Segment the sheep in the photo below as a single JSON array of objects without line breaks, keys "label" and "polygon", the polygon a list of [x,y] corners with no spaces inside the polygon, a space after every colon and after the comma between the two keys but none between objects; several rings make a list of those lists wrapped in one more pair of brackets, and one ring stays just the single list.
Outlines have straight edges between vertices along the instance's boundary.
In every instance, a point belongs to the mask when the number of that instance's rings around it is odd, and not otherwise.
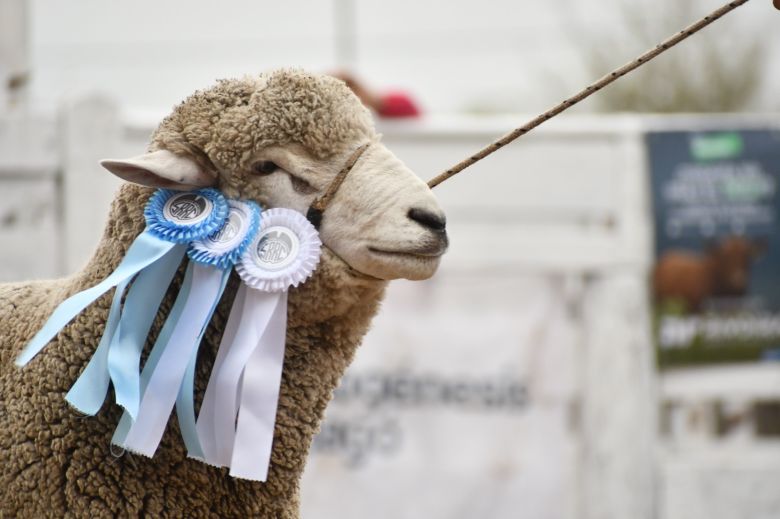
[{"label": "sheep", "polygon": [[[299,482],[310,445],[333,392],[378,309],[389,279],[426,279],[433,275],[447,246],[444,214],[427,186],[382,145],[367,110],[341,80],[296,70],[279,70],[257,76],[222,81],[187,98],[161,122],[145,155],[133,159],[105,161],[106,168],[133,183],[124,183],[113,201],[104,234],[88,265],[67,279],[0,284],[0,517],[136,517],[299,517]],[[234,479],[224,470],[187,458],[174,417],[154,457],[112,453],[109,444],[121,411],[116,405],[105,405],[96,417],[82,417],[65,403],[64,395],[86,365],[102,334],[111,296],[99,299],[64,328],[45,350],[21,371],[12,362],[61,300],[104,279],[119,263],[130,243],[143,230],[143,206],[155,187],[189,188],[211,184],[230,197],[256,200],[263,208],[286,207],[303,212],[328,185],[346,159],[362,143],[371,143],[337,192],[321,220],[322,258],[311,280],[290,291],[285,360],[269,475],[265,483]],[[196,402],[201,399],[239,280],[233,274],[201,345],[196,376]],[[181,271],[170,286],[146,348],[157,334],[181,283]]]},{"label": "sheep", "polygon": [[709,246],[705,254],[699,254],[678,250],[669,250],[660,257],[653,273],[653,286],[656,301],[662,303],[666,300],[676,299],[685,305],[686,312],[696,312],[701,310],[704,302],[711,297],[735,297],[744,296],[749,285],[751,264],[763,251],[767,245],[761,240],[751,240],[742,236],[728,236]]}]

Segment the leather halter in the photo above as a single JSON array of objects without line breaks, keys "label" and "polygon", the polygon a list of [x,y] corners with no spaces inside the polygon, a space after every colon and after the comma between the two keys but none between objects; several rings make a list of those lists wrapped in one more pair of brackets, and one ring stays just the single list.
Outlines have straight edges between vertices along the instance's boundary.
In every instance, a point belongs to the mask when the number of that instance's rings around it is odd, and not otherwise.
[{"label": "leather halter", "polygon": [[342,184],[346,177],[363,153],[370,147],[371,143],[366,143],[357,148],[350,156],[344,166],[334,178],[324,193],[315,199],[307,210],[306,217],[318,231],[322,221],[323,213]]}]

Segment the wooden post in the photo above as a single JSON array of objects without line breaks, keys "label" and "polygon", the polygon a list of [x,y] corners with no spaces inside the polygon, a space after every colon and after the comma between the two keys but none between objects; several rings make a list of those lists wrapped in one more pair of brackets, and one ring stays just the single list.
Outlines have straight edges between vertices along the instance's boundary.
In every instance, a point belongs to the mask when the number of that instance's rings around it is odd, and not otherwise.
[{"label": "wooden post", "polygon": [[356,3],[354,0],[335,0],[333,5],[334,21],[334,42],[335,62],[337,66],[346,70],[351,70],[356,66],[357,58]]},{"label": "wooden post", "polygon": [[617,220],[614,224],[617,240],[615,264],[596,271],[585,278],[582,300],[582,351],[580,355],[581,419],[581,450],[579,475],[581,519],[615,519],[622,518],[651,519],[656,517],[657,458],[658,373],[656,368],[650,320],[648,277],[652,251],[652,222],[642,131],[637,124],[629,124],[621,131],[616,167],[631,173],[619,176]]},{"label": "wooden post", "polygon": [[29,77],[28,8],[29,1],[25,0],[0,0],[0,113],[15,107],[23,107],[26,101],[27,85]]},{"label": "wooden post", "polygon": [[646,285],[642,271],[612,272],[591,277],[585,285],[582,314],[584,335],[582,360],[581,427],[580,489],[581,519],[631,518],[636,519],[652,519],[655,515],[656,453],[656,410],[655,371],[648,314]]},{"label": "wooden post", "polygon": [[61,115],[63,180],[62,185],[62,194],[64,249],[64,272],[70,273],[78,269],[89,259],[102,234],[113,195],[121,182],[99,165],[99,159],[116,157],[120,148],[122,126],[117,105],[111,100],[104,97],[94,96],[65,103]]}]

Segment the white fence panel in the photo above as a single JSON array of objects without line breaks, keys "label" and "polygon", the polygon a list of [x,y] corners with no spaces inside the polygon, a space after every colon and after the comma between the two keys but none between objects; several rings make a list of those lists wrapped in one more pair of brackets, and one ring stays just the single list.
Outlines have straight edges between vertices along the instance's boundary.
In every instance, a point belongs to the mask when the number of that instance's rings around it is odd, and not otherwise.
[{"label": "white fence panel", "polygon": [[[447,212],[451,247],[437,276],[424,283],[396,283],[328,413],[303,483],[303,504],[306,517],[441,517],[554,518],[651,517],[653,512],[655,416],[653,409],[653,369],[644,279],[648,262],[649,230],[640,136],[625,119],[610,128],[563,123],[504,149],[435,190]],[[416,172],[426,179],[487,143],[509,127],[508,121],[480,122],[472,120],[382,127],[386,144]],[[527,395],[523,406],[511,410],[427,402],[418,395],[431,379],[447,386],[470,388],[472,384],[507,381]],[[372,454],[356,464],[354,457],[364,443]],[[370,396],[378,391],[391,395],[374,406]],[[393,394],[411,391],[411,403]],[[615,391],[631,382],[631,392]]]},{"label": "white fence panel", "polygon": [[54,277],[62,272],[61,255],[61,231],[58,145],[55,125],[48,119],[37,117],[26,117],[17,114],[0,117],[0,282],[24,279],[33,276],[40,277]]},{"label": "white fence panel", "polygon": [[578,448],[576,429],[572,427],[572,401],[578,379],[574,362],[580,323],[567,311],[565,282],[562,276],[505,275],[477,272],[467,276],[447,272],[426,283],[396,282],[391,288],[385,306],[328,410],[322,432],[317,438],[303,484],[303,516],[312,518],[343,517],[407,518],[428,517],[455,518],[489,517],[498,519],[524,517],[559,519],[575,517]]}]

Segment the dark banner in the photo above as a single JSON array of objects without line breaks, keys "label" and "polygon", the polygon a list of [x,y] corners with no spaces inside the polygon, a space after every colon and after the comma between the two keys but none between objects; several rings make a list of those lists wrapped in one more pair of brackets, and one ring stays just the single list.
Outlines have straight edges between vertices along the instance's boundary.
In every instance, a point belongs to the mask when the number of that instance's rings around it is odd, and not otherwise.
[{"label": "dark banner", "polygon": [[758,360],[780,358],[780,198],[777,193],[780,176],[780,132],[767,130],[706,132],[660,132],[647,134],[647,139],[654,208],[656,262],[651,281],[655,313],[655,330],[659,362],[663,366]]}]

